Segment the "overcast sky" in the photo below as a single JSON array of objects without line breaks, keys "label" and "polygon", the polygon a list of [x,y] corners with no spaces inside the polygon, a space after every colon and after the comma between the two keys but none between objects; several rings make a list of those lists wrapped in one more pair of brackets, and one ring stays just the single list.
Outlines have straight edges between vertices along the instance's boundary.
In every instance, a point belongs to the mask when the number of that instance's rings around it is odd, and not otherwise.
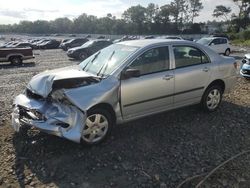
[{"label": "overcast sky", "polygon": [[[107,13],[120,17],[124,10],[134,5],[140,4],[143,6],[147,6],[150,1],[160,6],[171,2],[171,0],[133,0],[135,1],[127,0],[0,0],[0,24],[8,24],[17,23],[21,20],[28,20],[32,21],[40,19],[43,20],[52,20],[59,17],[67,17],[72,19],[83,13],[95,15],[99,17],[106,16]],[[233,11],[237,12],[238,10],[232,0],[202,0],[204,8],[201,12],[199,17],[195,18],[196,22],[202,21],[213,20],[212,13],[216,5],[221,5],[230,6]]]}]

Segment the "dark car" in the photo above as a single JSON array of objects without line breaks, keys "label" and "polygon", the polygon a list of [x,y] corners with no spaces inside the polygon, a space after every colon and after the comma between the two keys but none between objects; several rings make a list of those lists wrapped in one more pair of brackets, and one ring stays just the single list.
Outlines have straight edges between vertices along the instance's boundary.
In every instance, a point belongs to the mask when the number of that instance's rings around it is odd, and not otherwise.
[{"label": "dark car", "polygon": [[72,39],[66,42],[61,44],[61,48],[65,51],[66,51],[71,48],[80,46],[87,42],[88,41],[89,41],[88,39],[84,38],[75,38],[77,39]]},{"label": "dark car", "polygon": [[59,47],[60,43],[59,41],[53,39],[48,41],[47,41],[38,45],[39,48],[42,49],[57,49]]},{"label": "dark car", "polygon": [[32,44],[27,42],[18,42],[20,43],[10,45],[10,46],[7,47],[9,48],[25,48],[29,47],[32,48]]},{"label": "dark car", "polygon": [[101,39],[97,39],[88,42],[79,47],[72,48],[67,51],[67,55],[71,58],[73,58],[83,60],[90,56],[91,55],[104,48],[112,44],[112,42],[108,40]]},{"label": "dark car", "polygon": [[38,49],[40,44],[50,41],[49,39],[40,39],[40,40],[33,42],[32,45],[33,49]]}]

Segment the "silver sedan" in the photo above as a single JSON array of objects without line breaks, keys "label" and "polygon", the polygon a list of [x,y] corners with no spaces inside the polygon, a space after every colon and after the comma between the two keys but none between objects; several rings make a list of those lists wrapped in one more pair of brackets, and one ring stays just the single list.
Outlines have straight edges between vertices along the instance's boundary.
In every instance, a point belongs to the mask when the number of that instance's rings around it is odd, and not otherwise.
[{"label": "silver sedan", "polygon": [[189,105],[197,104],[201,104],[204,110],[211,112],[216,110],[219,106],[221,102],[223,94],[230,91],[236,80],[236,72],[235,59],[228,57],[223,57],[217,54],[210,49],[197,43],[181,40],[153,39],[151,40],[142,40],[128,41],[114,44],[102,50],[91,56],[78,65],[54,70],[41,73],[33,77],[27,86],[25,93],[16,97],[14,101],[14,109],[12,115],[12,125],[16,131],[25,126],[32,126],[42,131],[65,138],[78,143],[83,143],[92,145],[103,141],[110,133],[113,125],[122,123],[157,113]]}]

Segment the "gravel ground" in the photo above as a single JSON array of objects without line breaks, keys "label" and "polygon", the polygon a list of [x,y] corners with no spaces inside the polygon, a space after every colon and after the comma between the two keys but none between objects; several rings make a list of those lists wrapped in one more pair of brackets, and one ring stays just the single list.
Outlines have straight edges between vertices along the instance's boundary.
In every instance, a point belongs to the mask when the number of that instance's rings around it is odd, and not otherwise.
[{"label": "gravel ground", "polygon": [[[229,94],[225,96],[218,111],[210,114],[202,112],[198,106],[192,106],[152,116],[122,125],[116,126],[110,139],[98,146],[90,147],[85,147],[60,138],[42,133],[32,129],[26,134],[16,134],[11,127],[10,118],[12,99],[24,90],[25,86],[33,75],[45,70],[74,64],[78,62],[68,60],[65,53],[60,50],[50,50],[42,51],[38,50],[34,52],[36,56],[35,60],[28,61],[21,67],[13,67],[6,64],[0,64],[0,183],[0,187],[92,187],[159,187],[163,188],[170,187],[175,187],[185,179],[197,175],[205,175],[227,159],[239,153],[250,149],[250,83],[239,77],[235,89]],[[241,156],[222,167],[208,178],[201,187],[250,187],[250,153]],[[194,187],[205,176],[195,178],[181,187]],[[237,53],[233,55],[239,60],[242,58],[243,54]]]}]

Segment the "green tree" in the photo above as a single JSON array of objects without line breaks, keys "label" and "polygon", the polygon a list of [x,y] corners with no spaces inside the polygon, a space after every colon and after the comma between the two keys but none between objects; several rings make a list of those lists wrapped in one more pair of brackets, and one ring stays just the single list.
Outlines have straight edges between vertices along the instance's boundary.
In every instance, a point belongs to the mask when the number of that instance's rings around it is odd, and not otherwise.
[{"label": "green tree", "polygon": [[122,15],[123,19],[128,23],[134,23],[138,32],[141,33],[145,32],[144,27],[143,27],[146,21],[147,10],[146,8],[141,6],[142,5],[136,5],[138,6],[133,6],[126,10]]},{"label": "green tree", "polygon": [[203,9],[203,6],[201,0],[188,0],[188,6],[190,14],[190,18],[192,25],[194,22],[194,18],[198,16],[199,16],[199,12]]},{"label": "green tree", "polygon": [[218,5],[218,7],[217,5],[213,12],[213,17],[220,18],[221,18],[225,21],[228,21],[229,19],[229,17],[228,17],[232,10],[230,7],[227,7],[222,5]]}]

